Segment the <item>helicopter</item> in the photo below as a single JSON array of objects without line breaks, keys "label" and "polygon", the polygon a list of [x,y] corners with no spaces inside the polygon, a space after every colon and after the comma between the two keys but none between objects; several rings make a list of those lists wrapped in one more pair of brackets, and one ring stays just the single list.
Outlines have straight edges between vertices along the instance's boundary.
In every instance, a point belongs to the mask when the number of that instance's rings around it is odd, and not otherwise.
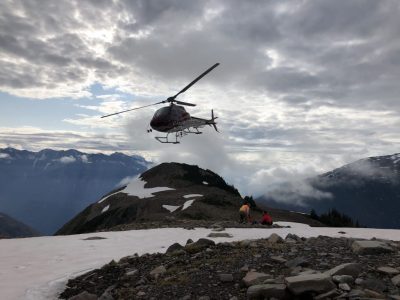
[{"label": "helicopter", "polygon": [[[169,97],[165,100],[155,103],[122,111],[103,116],[100,118],[104,118],[131,111],[140,109],[151,106],[167,103],[170,104],[161,108],[156,111],[150,122],[150,129],[146,130],[149,134],[153,129],[159,132],[166,133],[166,136],[156,136],[155,139],[161,143],[180,144],[179,140],[184,136],[188,134],[202,134],[202,132],[198,130],[206,125],[213,126],[216,131],[219,132],[215,120],[218,118],[214,116],[213,110],[211,110],[211,118],[207,119],[190,116],[183,106],[196,106],[196,104],[176,100],[176,97],[186,91],[198,81],[219,65],[218,62],[205,71],[176,94],[173,96]],[[175,139],[169,140],[169,134],[174,133]]]}]

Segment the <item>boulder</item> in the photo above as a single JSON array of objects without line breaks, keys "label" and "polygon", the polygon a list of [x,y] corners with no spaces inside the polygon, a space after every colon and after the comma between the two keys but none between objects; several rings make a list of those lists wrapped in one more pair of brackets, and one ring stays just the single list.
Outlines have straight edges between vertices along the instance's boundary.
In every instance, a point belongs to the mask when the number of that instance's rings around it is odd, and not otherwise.
[{"label": "boulder", "polygon": [[287,293],[285,284],[261,284],[257,285],[254,285],[250,286],[247,290],[247,298],[250,299],[268,299],[272,298],[281,299],[286,297]]},{"label": "boulder", "polygon": [[364,290],[365,295],[367,298],[380,299],[384,299],[386,298],[385,295],[379,293],[373,290],[367,289]]},{"label": "boulder", "polygon": [[299,295],[305,292],[309,292],[324,293],[332,290],[336,288],[336,285],[331,281],[331,277],[329,275],[321,273],[322,274],[298,275],[299,276],[286,277],[285,280],[287,287],[294,295]]},{"label": "boulder", "polygon": [[215,242],[211,240],[203,238],[202,238],[197,241],[189,244],[187,244],[184,248],[185,250],[191,253],[199,252],[200,251],[204,250],[209,247],[215,245]]},{"label": "boulder", "polygon": [[367,241],[364,240],[360,241],[354,241],[351,247],[354,253],[365,255],[371,255],[394,252],[393,248],[392,248],[385,243],[384,242],[375,240],[376,241]]},{"label": "boulder", "polygon": [[178,243],[175,243],[171,245],[171,247],[170,245],[166,251],[166,253],[170,253],[180,250],[182,250],[184,247]]},{"label": "boulder", "polygon": [[215,238],[222,237],[231,238],[232,236],[231,234],[224,232],[225,233],[221,232],[213,232],[209,234],[208,235],[207,237]]},{"label": "boulder", "polygon": [[267,279],[271,278],[271,275],[263,273],[253,271],[249,271],[246,275],[242,280],[244,284],[248,287],[254,285],[262,283],[265,279]]},{"label": "boulder", "polygon": [[157,267],[150,272],[150,275],[155,278],[157,278],[161,275],[165,273],[166,273],[166,268],[162,265],[158,267]]},{"label": "boulder", "polygon": [[286,267],[290,268],[294,268],[298,266],[305,267],[307,267],[309,264],[308,260],[306,258],[302,257],[297,257],[293,259],[286,262],[285,265]]},{"label": "boulder", "polygon": [[382,266],[384,267],[380,267],[376,270],[379,272],[385,274],[394,276],[392,275],[395,275],[400,274],[400,271],[398,269],[386,266]]},{"label": "boulder", "polygon": [[275,233],[273,233],[273,235],[272,233],[268,239],[268,242],[273,243],[283,243],[284,241],[280,236]]},{"label": "boulder", "polygon": [[346,263],[335,267],[325,272],[325,274],[330,275],[328,276],[343,275],[349,275],[353,277],[357,277],[361,272],[362,268],[361,264],[357,263]]},{"label": "boulder", "polygon": [[395,285],[396,287],[400,287],[400,275],[396,275],[398,276],[393,277],[391,280],[394,286]]},{"label": "boulder", "polygon": [[364,280],[363,281],[360,285],[364,288],[375,291],[381,293],[387,290],[387,286],[386,286],[385,282],[379,279],[373,278],[368,278]]},{"label": "boulder", "polygon": [[345,283],[350,284],[354,283],[354,278],[352,276],[348,275],[333,275],[332,278],[333,282],[338,283]]}]

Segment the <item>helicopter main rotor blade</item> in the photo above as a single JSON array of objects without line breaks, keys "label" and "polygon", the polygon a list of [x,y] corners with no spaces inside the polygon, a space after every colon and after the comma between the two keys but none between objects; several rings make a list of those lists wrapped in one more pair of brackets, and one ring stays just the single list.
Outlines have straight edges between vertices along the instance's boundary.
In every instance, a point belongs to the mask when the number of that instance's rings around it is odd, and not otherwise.
[{"label": "helicopter main rotor blade", "polygon": [[156,105],[161,104],[166,102],[162,101],[160,102],[159,102],[152,104],[139,107],[123,111],[118,112],[103,116],[100,118],[105,118],[111,116],[123,113],[131,111],[136,110],[147,107]]},{"label": "helicopter main rotor blade", "polygon": [[174,100],[179,94],[183,93],[187,90],[203,77],[210,72],[220,64],[218,63],[215,64],[200,75],[195,79],[179,92],[175,95],[174,96],[169,98],[170,99]]},{"label": "helicopter main rotor blade", "polygon": [[174,102],[181,105],[190,106],[196,106],[196,104],[189,103],[176,100],[174,100]]}]

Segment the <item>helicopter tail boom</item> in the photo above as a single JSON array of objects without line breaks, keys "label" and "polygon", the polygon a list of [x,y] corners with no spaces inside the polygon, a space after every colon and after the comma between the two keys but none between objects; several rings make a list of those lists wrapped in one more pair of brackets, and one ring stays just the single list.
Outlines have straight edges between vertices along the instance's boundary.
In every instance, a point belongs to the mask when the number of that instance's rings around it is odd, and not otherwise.
[{"label": "helicopter tail boom", "polygon": [[219,132],[217,127],[216,124],[215,119],[217,119],[217,117],[214,117],[213,109],[212,111],[211,109],[211,119],[206,123],[211,126],[212,125],[217,132]]}]

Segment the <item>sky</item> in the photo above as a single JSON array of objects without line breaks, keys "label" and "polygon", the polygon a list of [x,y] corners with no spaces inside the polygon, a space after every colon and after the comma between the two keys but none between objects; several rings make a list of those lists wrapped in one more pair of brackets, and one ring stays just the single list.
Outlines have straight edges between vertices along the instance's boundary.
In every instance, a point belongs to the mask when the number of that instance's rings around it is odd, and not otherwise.
[{"label": "sky", "polygon": [[[176,242],[184,245],[189,238],[196,241],[200,238],[206,238],[212,230],[204,228],[198,228],[191,230],[180,228],[161,228],[157,229],[106,232],[74,235],[10,239],[0,239],[1,250],[0,255],[0,287],[3,298],[10,300],[18,299],[32,300],[55,299],[59,293],[63,291],[68,280],[100,267],[112,260],[117,261],[121,258],[136,253],[140,255],[147,253],[165,253],[169,246]],[[343,228],[325,227],[310,227],[306,224],[287,222],[274,222],[278,224],[289,228],[227,228],[225,232],[230,234],[232,238],[214,238],[216,243],[265,238],[275,233],[284,238],[291,233],[305,238],[321,236],[340,237],[362,239],[377,238],[398,241],[400,240],[399,230],[390,229],[358,228],[345,228],[343,234]],[[104,239],[90,240],[85,239],[100,236]]]},{"label": "sky", "polygon": [[[140,154],[155,162],[174,161],[190,163],[218,172],[245,194],[262,194],[281,182],[315,175],[364,157],[397,153],[400,145],[400,100],[400,67],[400,3],[395,0],[321,0],[275,1],[206,0],[202,1],[154,0],[131,1],[125,0],[38,0],[0,1],[0,147],[12,147],[37,151],[44,148],[63,149],[76,149],[86,152],[119,152]],[[176,93],[217,61],[220,65],[177,99],[198,104],[187,108],[189,114],[209,119],[212,108],[218,118],[219,134],[207,127],[202,135],[185,137],[180,145],[162,145],[155,140],[156,133],[147,134],[149,122],[157,107],[100,119],[102,115],[160,101]]]}]

